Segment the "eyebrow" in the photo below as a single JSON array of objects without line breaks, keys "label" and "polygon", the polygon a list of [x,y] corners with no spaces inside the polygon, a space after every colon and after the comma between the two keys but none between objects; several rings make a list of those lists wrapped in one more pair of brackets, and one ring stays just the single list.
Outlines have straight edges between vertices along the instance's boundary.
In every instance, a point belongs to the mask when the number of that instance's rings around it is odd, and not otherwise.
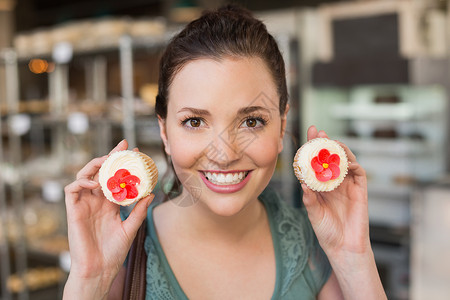
[{"label": "eyebrow", "polygon": [[[238,115],[240,115],[252,113],[256,111],[264,111],[270,114],[270,110],[264,107],[260,106],[247,106],[249,107],[244,107],[238,110]],[[207,110],[189,107],[184,107],[177,112],[177,113],[186,112],[190,112],[196,115],[205,116],[209,116],[212,114]]]},{"label": "eyebrow", "polygon": [[185,112],[190,112],[196,115],[209,116],[211,115],[209,111],[207,110],[195,108],[189,107],[185,107],[181,109],[176,113]]},{"label": "eyebrow", "polygon": [[248,114],[257,111],[261,110],[262,111],[266,111],[264,112],[270,113],[270,110],[265,107],[259,106],[250,106],[246,107],[239,109],[238,114]]}]

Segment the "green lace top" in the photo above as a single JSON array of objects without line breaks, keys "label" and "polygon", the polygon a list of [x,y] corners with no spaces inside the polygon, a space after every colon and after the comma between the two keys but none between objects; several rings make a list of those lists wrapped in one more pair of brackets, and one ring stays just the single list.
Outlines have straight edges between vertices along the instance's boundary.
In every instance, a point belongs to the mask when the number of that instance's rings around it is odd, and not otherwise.
[{"label": "green lace top", "polygon": [[[279,199],[278,195],[272,191],[266,190],[259,196],[259,200],[263,203],[267,211],[272,237],[276,261],[276,281],[272,299],[315,299],[331,272],[331,267],[315,236],[308,218],[304,209],[294,208]],[[145,249],[148,255],[147,266],[147,279],[146,299],[188,299],[181,288],[167,260],[157,236],[152,215],[155,205],[151,205],[148,212],[147,225],[148,235],[145,242]]]}]

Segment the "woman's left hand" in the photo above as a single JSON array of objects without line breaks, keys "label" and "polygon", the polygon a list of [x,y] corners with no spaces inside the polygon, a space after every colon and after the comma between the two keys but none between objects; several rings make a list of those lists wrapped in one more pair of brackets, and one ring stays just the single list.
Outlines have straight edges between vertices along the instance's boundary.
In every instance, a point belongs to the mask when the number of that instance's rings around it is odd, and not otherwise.
[{"label": "woman's left hand", "polygon": [[[355,156],[346,145],[340,143],[346,152],[349,162],[348,173],[344,180],[335,190],[328,192],[314,192],[302,183],[302,187],[304,192],[303,201],[307,210],[309,218],[321,246],[327,255],[339,284],[339,288],[342,292],[345,299],[352,299],[385,300],[386,296],[378,273],[369,237],[369,229],[368,206],[367,183],[365,171],[357,162]],[[315,126],[311,126],[308,130],[308,140],[320,137],[328,138],[324,131],[318,132]]]},{"label": "woman's left hand", "polygon": [[[353,253],[363,253],[370,249],[368,211],[367,181],[364,169],[357,162],[355,156],[346,145],[339,143],[344,149],[347,155],[349,162],[348,174],[339,187],[332,191],[328,192],[316,192],[311,190],[304,183],[302,186],[304,192],[303,199],[308,215],[321,246],[327,254],[329,256]],[[315,126],[311,126],[308,130],[307,136],[309,140],[320,137],[324,138],[328,138],[325,132],[321,131],[318,132]]]}]

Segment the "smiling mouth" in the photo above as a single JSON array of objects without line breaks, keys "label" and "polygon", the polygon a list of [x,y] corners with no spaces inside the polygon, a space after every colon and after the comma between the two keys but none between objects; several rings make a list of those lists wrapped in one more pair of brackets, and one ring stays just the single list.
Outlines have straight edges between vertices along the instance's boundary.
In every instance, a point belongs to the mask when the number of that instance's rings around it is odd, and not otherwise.
[{"label": "smiling mouth", "polygon": [[225,173],[219,172],[205,172],[203,171],[202,173],[208,181],[216,185],[232,185],[237,184],[241,182],[246,178],[249,173],[249,171],[234,172]]}]

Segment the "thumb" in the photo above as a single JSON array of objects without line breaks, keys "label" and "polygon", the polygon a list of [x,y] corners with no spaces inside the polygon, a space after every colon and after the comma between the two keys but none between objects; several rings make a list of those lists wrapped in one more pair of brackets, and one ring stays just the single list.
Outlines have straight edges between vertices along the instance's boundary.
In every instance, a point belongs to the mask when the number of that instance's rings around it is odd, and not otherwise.
[{"label": "thumb", "polygon": [[313,224],[316,220],[320,220],[321,216],[321,209],[320,200],[318,199],[319,195],[318,193],[314,191],[307,187],[307,185],[303,183],[302,185],[303,193],[303,202],[307,211],[309,219]]},{"label": "thumb", "polygon": [[136,204],[129,216],[123,223],[123,226],[126,233],[130,238],[134,238],[139,228],[147,215],[147,209],[150,204],[153,200],[155,196],[154,194],[150,194],[150,195],[139,201]]},{"label": "thumb", "polygon": [[316,193],[309,188],[308,187],[305,183],[302,183],[301,185],[303,192],[303,202],[307,210],[309,211],[310,208],[317,204],[317,197]]}]

